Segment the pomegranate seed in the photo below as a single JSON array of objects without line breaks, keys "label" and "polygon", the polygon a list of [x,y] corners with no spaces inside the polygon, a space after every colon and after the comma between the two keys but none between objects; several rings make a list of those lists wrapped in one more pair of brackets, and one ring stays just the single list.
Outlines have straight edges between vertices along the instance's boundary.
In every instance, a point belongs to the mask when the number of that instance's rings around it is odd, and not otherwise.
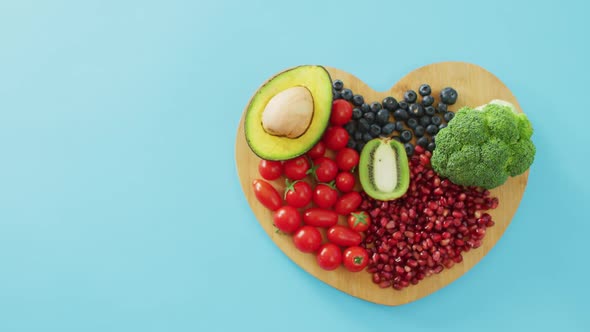
[{"label": "pomegranate seed", "polygon": [[379,286],[381,288],[387,288],[391,286],[391,282],[386,280],[381,282],[380,281]]}]

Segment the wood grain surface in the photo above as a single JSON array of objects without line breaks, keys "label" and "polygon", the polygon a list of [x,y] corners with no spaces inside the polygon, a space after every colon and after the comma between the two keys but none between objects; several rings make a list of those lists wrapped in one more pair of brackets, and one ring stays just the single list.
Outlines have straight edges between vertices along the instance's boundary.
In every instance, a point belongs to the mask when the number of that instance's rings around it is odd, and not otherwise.
[{"label": "wood grain surface", "polygon": [[[417,285],[411,286],[401,291],[397,291],[392,288],[382,289],[372,282],[371,275],[365,271],[354,273],[349,272],[342,267],[334,271],[324,271],[318,266],[314,255],[301,253],[294,247],[291,236],[275,232],[272,220],[272,213],[263,207],[256,199],[252,190],[252,181],[260,177],[257,168],[260,159],[253,154],[246,143],[243,126],[243,115],[238,129],[236,143],[236,164],[242,188],[246,198],[257,219],[270,238],[286,255],[303,269],[327,284],[353,296],[372,302],[385,305],[402,305],[422,298],[444,287],[462,276],[483,258],[496,243],[509,225],[518,207],[526,187],[528,176],[528,171],[520,176],[510,179],[502,186],[491,191],[492,195],[499,198],[500,203],[498,208],[490,212],[496,225],[488,229],[482,247],[464,254],[464,261],[438,274],[426,278]],[[379,101],[390,95],[399,100],[407,89],[417,90],[420,84],[427,83],[431,85],[435,102],[439,101],[438,94],[443,87],[452,86],[459,92],[458,102],[448,109],[455,111],[464,105],[477,106],[486,103],[493,99],[502,99],[512,103],[521,111],[519,104],[508,88],[495,76],[479,66],[461,62],[444,62],[425,66],[411,72],[396,83],[391,89],[381,92],[376,92],[355,76],[339,69],[327,67],[333,80],[340,79],[355,93],[363,95],[366,102]],[[284,179],[271,182],[279,191],[284,189]],[[264,239],[254,238],[249,241],[264,241]],[[345,218],[341,217],[340,223],[344,223]]]}]

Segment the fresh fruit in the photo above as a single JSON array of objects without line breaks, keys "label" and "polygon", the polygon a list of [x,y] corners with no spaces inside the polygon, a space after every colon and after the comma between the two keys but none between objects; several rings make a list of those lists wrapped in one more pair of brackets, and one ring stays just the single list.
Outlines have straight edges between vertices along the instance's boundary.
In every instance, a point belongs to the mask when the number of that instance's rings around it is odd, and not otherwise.
[{"label": "fresh fruit", "polygon": [[342,99],[333,101],[330,119],[330,123],[334,125],[343,125],[347,123],[347,122],[351,120],[352,116],[353,109],[351,104],[345,100]]},{"label": "fresh fruit", "polygon": [[417,96],[416,92],[412,90],[409,90],[404,93],[404,100],[409,104],[415,103],[417,98]]},{"label": "fresh fruit", "polygon": [[417,139],[416,144],[421,147],[426,148],[429,142],[428,138],[426,137],[421,137]]},{"label": "fresh fruit", "polygon": [[356,211],[358,212],[353,212],[348,216],[347,221],[348,227],[353,230],[357,232],[362,232],[366,231],[369,227],[371,223],[371,216],[367,212],[363,211]]},{"label": "fresh fruit", "polygon": [[296,208],[300,208],[306,206],[311,202],[312,198],[312,190],[310,184],[304,181],[300,180],[294,182],[290,182],[287,178],[286,183],[286,187],[285,191],[284,198],[288,205]]},{"label": "fresh fruit", "polygon": [[343,89],[344,85],[343,81],[337,79],[333,81],[332,85],[334,90],[339,91],[341,91]]},{"label": "fresh fruit", "polygon": [[400,108],[393,113],[394,118],[398,121],[406,121],[409,117],[409,116],[406,110]]},{"label": "fresh fruit", "polygon": [[406,122],[409,128],[413,129],[417,127],[418,125],[418,120],[414,118],[411,118],[406,121]]},{"label": "fresh fruit", "polygon": [[374,139],[367,144],[361,154],[359,165],[359,178],[364,191],[373,198],[385,201],[395,199],[400,197],[407,191],[409,183],[409,173],[408,160],[404,145],[394,140],[386,139]]},{"label": "fresh fruit", "polygon": [[431,87],[427,84],[421,84],[418,90],[420,95],[422,96],[426,96],[431,94]]},{"label": "fresh fruit", "polygon": [[436,112],[435,108],[432,106],[428,106],[424,107],[425,114],[429,116],[434,116]]},{"label": "fresh fruit", "polygon": [[441,101],[441,102],[438,103],[436,110],[439,113],[445,114],[448,110],[448,108],[447,104],[446,104]]},{"label": "fresh fruit", "polygon": [[319,141],[329,122],[333,99],[331,78],[326,69],[320,66],[314,66],[310,65],[291,68],[273,77],[260,88],[255,94],[247,107],[244,124],[246,140],[251,150],[262,159],[271,160],[285,160],[294,158],[303,154]]},{"label": "fresh fruit", "polygon": [[422,126],[420,125],[415,128],[414,129],[414,134],[416,137],[420,137],[424,136],[425,130],[426,129]]},{"label": "fresh fruit", "polygon": [[429,135],[433,136],[437,134],[438,132],[438,126],[434,124],[431,124],[426,127],[426,131]]},{"label": "fresh fruit", "polygon": [[325,143],[323,141],[319,141],[318,143],[307,152],[307,154],[312,160],[317,158],[322,157],[325,155],[326,149]]},{"label": "fresh fruit", "polygon": [[262,159],[259,163],[258,167],[259,173],[263,178],[270,181],[278,179],[281,176],[283,167],[281,161],[274,161],[266,160]]},{"label": "fresh fruit", "polygon": [[362,112],[360,108],[354,108],[353,111],[352,115],[352,119],[357,120],[361,118],[362,116]]},{"label": "fresh fruit", "polygon": [[338,190],[343,193],[347,193],[352,191],[354,189],[355,183],[355,178],[353,174],[349,172],[341,172],[337,174],[335,181],[335,185]]},{"label": "fresh fruit", "polygon": [[317,227],[328,228],[333,226],[337,224],[338,220],[338,215],[335,211],[325,209],[317,208],[310,208],[305,211],[303,215],[303,222],[307,225]]},{"label": "fresh fruit", "polygon": [[452,112],[448,112],[444,114],[443,117],[445,121],[449,122],[454,118],[455,114]]},{"label": "fresh fruit", "polygon": [[310,170],[310,172],[318,182],[328,183],[335,179],[338,172],[338,167],[336,162],[329,158],[325,157],[321,157],[314,160],[314,166]]},{"label": "fresh fruit", "polygon": [[431,119],[431,123],[437,126],[439,126],[442,122],[441,118],[437,116],[433,116]]},{"label": "fresh fruit", "polygon": [[268,210],[274,211],[280,208],[282,202],[281,197],[276,189],[272,185],[267,182],[263,180],[258,179],[253,181],[253,190],[256,197],[259,202],[263,204]]},{"label": "fresh fruit", "polygon": [[338,193],[335,188],[333,184],[321,183],[317,184],[313,191],[313,195],[312,200],[314,204],[321,208],[327,209],[332,207],[336,201],[338,197]]},{"label": "fresh fruit", "polygon": [[323,269],[329,271],[334,270],[339,267],[342,262],[342,254],[341,250],[337,245],[330,243],[326,243],[319,248],[316,258],[319,266]]},{"label": "fresh fruit", "polygon": [[388,123],[382,127],[381,131],[381,135],[384,136],[388,136],[392,134],[395,130],[396,129],[396,125],[393,123]]},{"label": "fresh fruit", "polygon": [[396,110],[399,106],[397,100],[393,97],[389,96],[385,98],[384,98],[382,102],[383,107],[388,110],[391,111],[392,111]]},{"label": "fresh fruit", "polygon": [[374,102],[370,104],[370,106],[371,112],[375,113],[381,109],[382,107],[382,105],[378,102]]},{"label": "fresh fruit", "polygon": [[424,126],[425,127],[431,124],[431,117],[427,115],[423,115],[419,120],[420,125]]},{"label": "fresh fruit", "polygon": [[352,101],[353,95],[352,91],[349,89],[342,89],[341,94],[342,98],[347,101]]},{"label": "fresh fruit", "polygon": [[404,146],[407,156],[412,156],[414,152],[414,146],[410,143],[405,143]]},{"label": "fresh fruit", "polygon": [[428,95],[429,96],[424,96],[422,99],[422,105],[426,107],[429,106],[431,106],[434,102],[434,98],[432,96]]},{"label": "fresh fruit", "polygon": [[457,91],[454,89],[450,87],[445,87],[447,88],[442,89],[440,93],[440,97],[441,101],[442,102],[447,105],[454,105],[458,97]]},{"label": "fresh fruit", "polygon": [[386,109],[380,109],[376,114],[376,122],[381,125],[385,124],[388,122],[389,118],[389,111]]},{"label": "fresh fruit", "polygon": [[334,225],[328,229],[327,234],[328,241],[337,245],[345,247],[356,246],[360,244],[362,240],[362,237],[359,232],[357,232],[347,227],[339,225]]},{"label": "fresh fruit", "polygon": [[413,117],[418,118],[422,117],[424,114],[424,109],[422,105],[415,103],[414,103],[409,106],[409,112]]},{"label": "fresh fruit", "polygon": [[362,197],[359,193],[355,191],[351,191],[339,197],[336,202],[334,206],[334,211],[341,215],[347,215],[357,209],[362,201]]},{"label": "fresh fruit", "polygon": [[293,236],[293,241],[296,248],[302,252],[307,253],[311,253],[317,251],[321,245],[322,241],[322,237],[320,232],[314,227],[305,225],[307,226],[303,226],[296,231]]},{"label": "fresh fruit", "polygon": [[359,159],[359,155],[357,151],[349,148],[346,148],[339,150],[335,158],[338,168],[343,171],[350,171],[358,165]]},{"label": "fresh fruit", "polygon": [[327,148],[336,151],[341,149],[345,147],[349,139],[349,135],[345,129],[341,127],[329,127],[326,131],[324,135],[324,141]]},{"label": "fresh fruit", "polygon": [[302,218],[298,210],[291,206],[282,206],[274,212],[273,217],[273,222],[276,227],[281,231],[285,233],[292,233],[296,231],[300,227]]},{"label": "fresh fruit", "polygon": [[300,180],[304,178],[307,174],[310,168],[310,164],[308,160],[305,156],[301,156],[285,161],[283,166],[284,168],[284,173],[287,178],[291,180]]},{"label": "fresh fruit", "polygon": [[363,118],[366,119],[369,124],[373,124],[375,121],[375,113],[371,111],[363,114]]},{"label": "fresh fruit", "polygon": [[360,106],[364,103],[364,99],[362,95],[355,94],[357,95],[353,95],[352,102],[355,106]]},{"label": "fresh fruit", "polygon": [[368,265],[369,261],[369,256],[366,250],[359,246],[353,246],[344,250],[343,257],[343,263],[345,267],[348,271],[354,272],[358,272],[363,270]]}]

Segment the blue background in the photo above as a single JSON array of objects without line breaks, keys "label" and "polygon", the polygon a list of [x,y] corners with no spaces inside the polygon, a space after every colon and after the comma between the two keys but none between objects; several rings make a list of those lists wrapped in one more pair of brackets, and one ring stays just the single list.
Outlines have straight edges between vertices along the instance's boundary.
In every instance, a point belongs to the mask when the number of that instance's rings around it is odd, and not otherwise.
[{"label": "blue background", "polygon": [[[443,331],[499,330],[508,331],[589,331],[588,238],[590,231],[588,209],[590,179],[585,173],[587,157],[589,46],[588,1],[485,1],[384,1],[380,2],[310,1],[1,1],[0,7],[0,331],[226,331],[247,328],[254,331],[377,330],[407,331],[436,329]],[[484,260],[458,281],[431,296],[402,307],[383,307],[350,297],[314,279],[286,258],[259,227],[240,190],[234,159],[235,133],[244,105],[260,83],[283,68],[306,63],[325,64],[348,70],[381,91],[416,67],[443,60],[461,60],[480,64],[497,75],[511,88],[534,125],[538,152],[522,204],[504,237]]]}]

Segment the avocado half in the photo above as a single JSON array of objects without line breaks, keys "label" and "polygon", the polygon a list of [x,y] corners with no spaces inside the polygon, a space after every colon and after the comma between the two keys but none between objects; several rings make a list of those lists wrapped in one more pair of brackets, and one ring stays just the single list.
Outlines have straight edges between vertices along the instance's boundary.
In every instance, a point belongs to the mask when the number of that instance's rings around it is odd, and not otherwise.
[{"label": "avocado half", "polygon": [[[312,148],[321,138],[329,122],[333,99],[331,78],[328,72],[324,67],[316,65],[303,65],[286,70],[273,77],[260,88],[252,98],[247,108],[245,118],[245,132],[246,140],[251,150],[259,157],[268,160],[286,160],[302,155]],[[266,106],[275,95],[285,90],[294,87],[304,87],[309,91],[313,99],[313,113],[307,130],[299,137],[291,138],[269,134],[262,126],[262,115]]]}]

